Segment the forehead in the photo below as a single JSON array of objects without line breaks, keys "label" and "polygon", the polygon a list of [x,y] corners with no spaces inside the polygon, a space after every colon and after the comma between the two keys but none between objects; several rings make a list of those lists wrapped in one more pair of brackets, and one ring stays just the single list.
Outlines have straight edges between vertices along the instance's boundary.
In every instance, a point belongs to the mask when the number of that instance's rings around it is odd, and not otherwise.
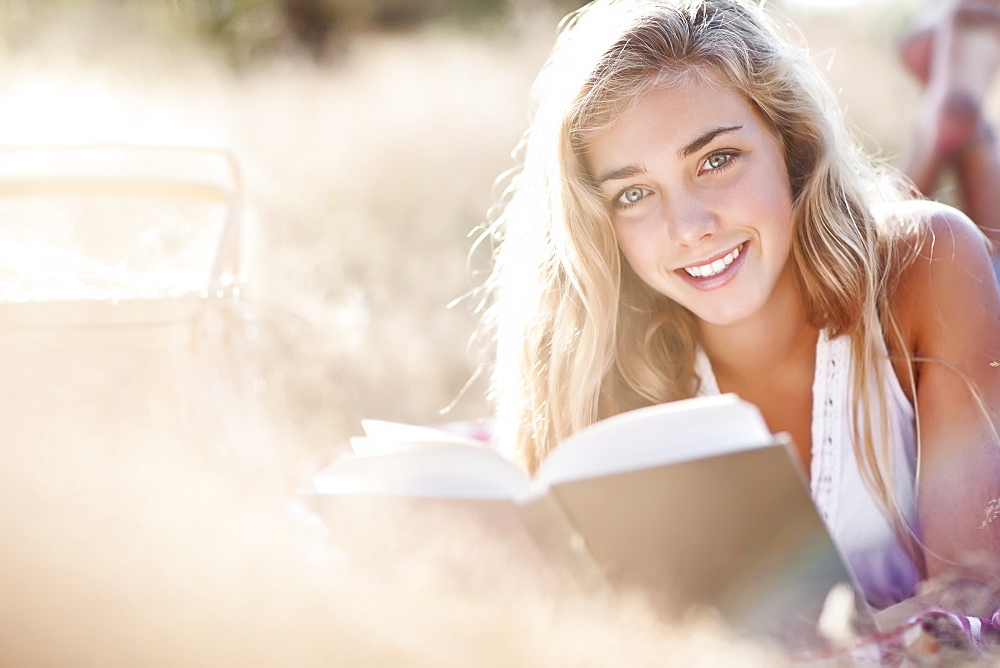
[{"label": "forehead", "polygon": [[605,122],[587,132],[583,153],[589,168],[598,163],[635,158],[649,151],[671,146],[680,149],[705,132],[721,127],[741,126],[750,133],[769,128],[755,105],[741,92],[733,87],[705,77],[685,77],[658,84],[640,95],[618,105],[613,114],[608,115]]},{"label": "forehead", "polygon": [[645,100],[651,94],[661,89],[677,91],[681,95],[686,88],[699,84],[726,87],[718,78],[696,65],[681,67],[674,64],[651,70],[635,70],[620,79],[597,85],[589,91],[577,111],[572,126],[581,137],[587,139],[606,129]]}]

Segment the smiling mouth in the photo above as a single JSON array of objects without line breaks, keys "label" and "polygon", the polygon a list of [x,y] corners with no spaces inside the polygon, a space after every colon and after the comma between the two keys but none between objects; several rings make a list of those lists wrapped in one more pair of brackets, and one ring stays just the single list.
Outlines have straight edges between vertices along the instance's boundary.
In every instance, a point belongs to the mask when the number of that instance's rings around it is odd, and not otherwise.
[{"label": "smiling mouth", "polygon": [[707,278],[715,276],[723,272],[735,259],[739,257],[743,244],[741,244],[725,256],[713,262],[698,266],[684,267],[683,270],[690,276],[696,278]]}]

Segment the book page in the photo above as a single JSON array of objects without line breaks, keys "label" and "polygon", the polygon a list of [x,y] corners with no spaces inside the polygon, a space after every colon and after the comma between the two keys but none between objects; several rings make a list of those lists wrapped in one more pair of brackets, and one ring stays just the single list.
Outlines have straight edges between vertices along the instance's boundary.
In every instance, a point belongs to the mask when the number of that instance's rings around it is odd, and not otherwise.
[{"label": "book page", "polygon": [[551,452],[541,465],[535,477],[540,484],[550,485],[565,481],[588,478],[673,463],[766,446],[775,441],[757,407],[731,393],[672,402],[631,411],[600,421],[573,434]]},{"label": "book page", "polygon": [[350,443],[353,453],[361,455],[382,454],[421,446],[427,444],[456,444],[480,448],[488,445],[482,440],[438,428],[383,420],[365,419],[361,422],[366,435],[351,438]]},{"label": "book page", "polygon": [[464,436],[442,428],[432,427],[384,420],[370,419],[363,419],[362,426],[368,439],[386,439],[406,441],[430,441],[454,443],[463,443],[471,445],[482,446],[483,442],[469,436]]},{"label": "book page", "polygon": [[399,442],[377,454],[343,456],[335,460],[312,479],[318,492],[334,494],[373,494],[436,498],[505,499],[519,500],[532,495],[533,486],[526,474],[515,464],[487,446],[458,443],[413,441]]}]

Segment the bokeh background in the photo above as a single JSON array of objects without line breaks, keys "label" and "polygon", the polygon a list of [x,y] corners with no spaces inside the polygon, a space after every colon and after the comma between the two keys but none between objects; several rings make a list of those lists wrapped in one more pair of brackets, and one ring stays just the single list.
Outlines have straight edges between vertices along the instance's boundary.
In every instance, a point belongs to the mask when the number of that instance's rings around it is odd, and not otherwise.
[{"label": "bokeh background", "polygon": [[[0,5],[0,142],[69,142],[105,141],[225,145],[234,151],[244,173],[249,270],[243,306],[253,313],[253,352],[259,399],[289,429],[286,447],[321,453],[359,432],[360,417],[375,417],[431,424],[488,416],[487,383],[477,372],[482,360],[468,344],[475,327],[474,299],[465,298],[483,278],[485,254],[470,254],[474,235],[498,196],[496,179],[514,164],[510,153],[528,120],[528,88],[553,41],[559,17],[579,4],[568,0],[5,0]],[[920,90],[895,59],[894,44],[917,19],[918,0],[773,0],[770,6],[794,24],[828,73],[866,145],[891,161],[905,146]]]},{"label": "bokeh background", "polygon": [[[505,666],[542,651],[553,660],[663,656],[687,646],[700,657],[733,645],[682,629],[676,637],[612,608],[539,599],[503,559],[488,560],[489,541],[456,534],[448,547],[455,563],[466,563],[473,547],[477,569],[471,594],[414,568],[410,553],[386,570],[316,567],[315,553],[283,506],[298,476],[360,432],[362,417],[432,424],[479,420],[491,412],[480,357],[469,341],[476,328],[475,292],[487,267],[485,254],[472,252],[473,241],[499,194],[496,180],[514,165],[511,152],[528,121],[528,89],[554,40],[558,19],[575,4],[567,0],[0,0],[0,144],[124,143],[223,146],[232,149],[243,172],[247,273],[241,296],[240,345],[233,350],[250,402],[211,401],[207,391],[226,384],[172,385],[210,423],[240,422],[260,450],[191,457],[181,451],[215,447],[216,432],[191,439],[169,416],[150,421],[130,413],[131,387],[110,387],[118,402],[102,408],[111,418],[136,417],[110,439],[89,420],[66,419],[53,442],[43,443],[32,426],[4,405],[0,522],[6,529],[0,585],[7,595],[0,642],[11,665],[96,664],[189,665],[217,651],[218,663],[280,663],[279,648],[292,666],[308,655],[400,658],[384,649],[387,642],[436,664],[492,655]],[[891,162],[904,150],[917,110],[920,88],[898,63],[894,46],[919,17],[920,0],[771,0],[770,6],[794,25],[830,78],[865,146]],[[38,384],[37,424],[58,414],[51,397],[76,382],[83,392],[111,383],[98,364],[49,359],[49,377],[5,349],[4,385],[10,397]]]}]

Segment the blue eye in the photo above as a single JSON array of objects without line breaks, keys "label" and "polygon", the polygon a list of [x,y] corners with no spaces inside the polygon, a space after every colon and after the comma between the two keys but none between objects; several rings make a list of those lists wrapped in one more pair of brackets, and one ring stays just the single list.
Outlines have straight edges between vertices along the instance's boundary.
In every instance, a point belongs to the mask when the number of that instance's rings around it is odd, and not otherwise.
[{"label": "blue eye", "polygon": [[616,201],[619,204],[626,205],[631,205],[636,203],[646,196],[647,192],[644,188],[634,186],[625,189],[621,192]]}]

